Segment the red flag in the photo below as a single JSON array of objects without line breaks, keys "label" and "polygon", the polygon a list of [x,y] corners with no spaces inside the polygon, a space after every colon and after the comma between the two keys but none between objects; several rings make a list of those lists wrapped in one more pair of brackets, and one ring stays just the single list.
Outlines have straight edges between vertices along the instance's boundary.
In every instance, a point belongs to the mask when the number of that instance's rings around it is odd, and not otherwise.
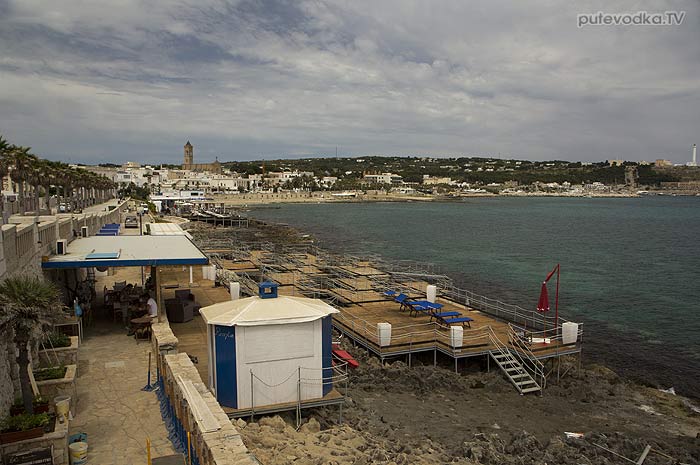
[{"label": "red flag", "polygon": [[546,284],[546,280],[542,285],[541,291],[537,306],[537,311],[542,313],[546,312],[550,310],[548,295]]}]

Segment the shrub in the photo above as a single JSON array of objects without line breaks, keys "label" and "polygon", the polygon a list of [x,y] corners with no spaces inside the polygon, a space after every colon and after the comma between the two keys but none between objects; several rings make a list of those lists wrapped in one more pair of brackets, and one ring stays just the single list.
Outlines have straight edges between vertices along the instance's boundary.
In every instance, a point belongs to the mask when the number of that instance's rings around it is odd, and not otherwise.
[{"label": "shrub", "polygon": [[59,379],[64,377],[67,370],[66,366],[59,366],[61,367],[56,367],[41,369],[34,371],[34,377],[36,381],[42,381],[46,380]]},{"label": "shrub", "polygon": [[45,413],[40,414],[23,414],[6,418],[1,422],[0,429],[4,432],[15,432],[31,430],[32,428],[43,427],[49,424],[49,416]]},{"label": "shrub", "polygon": [[44,345],[46,349],[55,348],[70,347],[71,343],[70,337],[62,333],[57,332],[53,332],[48,334],[45,340]]},{"label": "shrub", "polygon": [[[34,397],[33,403],[36,407],[36,405],[40,405],[47,404],[48,402],[49,401],[42,396],[40,395]],[[17,397],[14,402],[13,405],[15,407],[23,407],[23,400],[21,397]]]}]

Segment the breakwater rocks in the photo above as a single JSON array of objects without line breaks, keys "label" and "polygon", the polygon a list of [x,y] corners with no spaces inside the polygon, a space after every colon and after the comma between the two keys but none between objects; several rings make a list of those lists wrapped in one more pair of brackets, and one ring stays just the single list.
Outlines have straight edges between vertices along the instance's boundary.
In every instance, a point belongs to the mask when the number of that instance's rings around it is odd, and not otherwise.
[{"label": "breakwater rocks", "polygon": [[[519,396],[498,371],[482,372],[480,366],[466,366],[459,375],[448,369],[432,366],[432,360],[415,359],[411,369],[402,361],[383,364],[359,350],[348,347],[362,365],[352,374],[348,405],[343,408],[343,422],[338,424],[339,412],[336,407],[306,411],[304,424],[295,431],[293,414],[258,418],[255,422],[235,421],[245,443],[265,465],[288,464],[383,464],[387,465],[418,464],[620,464],[620,460],[594,443],[636,460],[647,445],[683,463],[700,463],[700,416],[685,406],[682,398],[626,382],[604,367],[591,367],[566,376],[557,384],[555,375],[543,396]],[[653,452],[645,461],[645,465],[674,463]],[[566,438],[566,431],[583,433],[583,439]],[[573,368],[565,363],[561,369]]]}]

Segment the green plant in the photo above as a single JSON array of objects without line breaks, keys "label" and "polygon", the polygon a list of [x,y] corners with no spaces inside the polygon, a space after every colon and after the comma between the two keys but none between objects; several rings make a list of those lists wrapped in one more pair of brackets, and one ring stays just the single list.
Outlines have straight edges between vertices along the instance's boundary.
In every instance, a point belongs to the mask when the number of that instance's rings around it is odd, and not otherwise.
[{"label": "green plant", "polygon": [[[48,400],[43,397],[44,396],[39,395],[35,397],[33,401],[33,405],[38,405],[47,404]],[[14,401],[13,406],[16,407],[22,407],[23,405],[23,401],[22,397],[17,397]]]},{"label": "green plant", "polygon": [[58,317],[65,308],[61,301],[61,294],[57,287],[50,282],[33,275],[17,275],[5,279],[0,284],[0,330],[10,329],[14,331],[14,342],[18,352],[16,360],[19,366],[20,384],[25,411],[33,414],[33,394],[28,370],[29,364],[29,342],[43,336],[45,331]]},{"label": "green plant", "polygon": [[49,416],[45,413],[41,414],[24,414],[8,417],[5,418],[1,423],[0,429],[4,432],[15,432],[31,430],[32,428],[43,427],[49,424]]},{"label": "green plant", "polygon": [[44,345],[47,349],[51,348],[55,348],[70,347],[71,343],[70,337],[62,333],[56,332],[50,332],[45,339]]},{"label": "green plant", "polygon": [[64,377],[67,370],[66,366],[61,366],[55,367],[41,369],[33,371],[34,377],[36,381],[40,381],[56,379],[60,379]]}]

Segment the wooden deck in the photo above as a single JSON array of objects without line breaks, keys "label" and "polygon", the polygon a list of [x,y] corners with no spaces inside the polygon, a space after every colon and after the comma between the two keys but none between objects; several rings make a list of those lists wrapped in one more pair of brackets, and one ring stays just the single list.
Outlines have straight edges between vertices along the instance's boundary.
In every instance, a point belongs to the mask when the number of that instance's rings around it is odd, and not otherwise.
[{"label": "wooden deck", "polygon": [[[294,410],[297,406],[297,402],[288,402],[290,403],[273,404],[261,406],[257,406],[253,409],[249,408],[235,409],[223,406],[221,406],[225,413],[231,418],[238,418],[251,415],[266,414]],[[330,392],[321,398],[305,400],[301,401],[301,409],[342,404],[345,402],[345,398],[337,389],[332,389]]]},{"label": "wooden deck", "polygon": [[[253,273],[264,272],[264,277],[279,283],[279,295],[308,296],[312,295],[329,299],[340,312],[333,316],[333,327],[355,343],[382,358],[409,355],[422,352],[433,352],[437,360],[438,352],[454,360],[456,368],[458,359],[473,357],[483,357],[505,346],[527,358],[555,360],[562,355],[579,354],[582,349],[581,338],[574,344],[563,345],[557,337],[550,343],[523,343],[505,319],[515,314],[508,313],[509,307],[493,309],[479,302],[439,294],[437,302],[443,304],[442,311],[455,311],[473,320],[463,327],[462,341],[453,340],[451,328],[441,325],[427,314],[410,315],[408,311],[400,311],[400,305],[383,294],[384,288],[407,294],[412,299],[425,300],[428,282],[415,278],[398,278],[364,261],[334,263],[307,253],[293,253],[280,255],[264,250],[252,250],[246,260],[225,260],[222,264],[228,269]],[[200,285],[189,286],[189,269],[181,267],[161,270],[162,281],[180,289],[189,287],[200,305],[205,306],[231,299],[226,288],[213,286],[213,282],[201,279],[201,267],[196,267],[194,281]],[[206,328],[199,315],[193,321],[183,324],[170,324],[180,343],[179,349],[195,357],[197,367],[203,380],[208,380],[208,360],[206,344]],[[334,391],[324,398],[302,402],[302,408],[342,402],[342,395]],[[256,407],[255,413],[280,411],[296,408],[297,404]],[[380,341],[378,323],[391,323],[391,337]],[[227,413],[232,417],[250,415],[250,409],[228,409]],[[520,325],[537,326],[533,319],[520,317]],[[484,310],[484,312],[458,303],[457,299]],[[165,289],[163,297],[168,299],[175,289]],[[510,338],[518,338],[518,344],[512,342]]]},{"label": "wooden deck", "polygon": [[388,276],[387,273],[371,266],[370,266],[365,262],[360,262],[355,266],[348,265],[346,266],[340,266],[339,268],[351,274],[359,276]]},{"label": "wooden deck", "polygon": [[[445,299],[438,299],[437,302],[444,305],[442,311],[456,311],[474,320],[463,328],[463,343],[454,347],[449,328],[439,324],[426,314],[410,315],[407,310],[400,310],[400,304],[386,298],[381,301],[359,303],[339,308],[341,313],[334,316],[334,326],[350,338],[382,357],[401,355],[409,353],[436,350],[456,358],[462,358],[484,354],[496,348],[489,336],[490,331],[503,343],[509,343],[509,324],[491,316]],[[531,344],[529,348],[537,358],[546,358],[580,351],[580,346],[572,344],[566,346],[554,342],[550,344]],[[377,323],[388,323],[392,325],[391,339],[389,344],[380,347]]]}]

